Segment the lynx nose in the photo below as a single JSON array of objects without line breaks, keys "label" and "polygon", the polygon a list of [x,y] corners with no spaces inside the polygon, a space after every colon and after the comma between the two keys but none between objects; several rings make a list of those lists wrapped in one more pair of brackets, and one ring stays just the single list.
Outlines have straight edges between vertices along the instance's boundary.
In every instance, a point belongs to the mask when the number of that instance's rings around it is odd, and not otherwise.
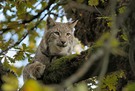
[{"label": "lynx nose", "polygon": [[66,47],[67,46],[67,42],[63,40],[61,40],[60,43],[56,44],[61,47]]},{"label": "lynx nose", "polygon": [[66,43],[66,41],[61,41],[61,42],[64,46]]}]

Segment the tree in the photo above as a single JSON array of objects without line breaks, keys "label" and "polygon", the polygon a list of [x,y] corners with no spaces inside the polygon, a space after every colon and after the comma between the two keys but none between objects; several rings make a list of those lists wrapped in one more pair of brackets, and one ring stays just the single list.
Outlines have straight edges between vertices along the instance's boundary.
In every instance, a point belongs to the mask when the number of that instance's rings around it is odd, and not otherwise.
[{"label": "tree", "polygon": [[[22,67],[18,68],[11,64],[17,61],[22,61],[27,59],[30,62],[36,48],[36,39],[40,37],[40,34],[44,29],[46,22],[45,20],[47,16],[52,16],[56,19],[61,18],[62,22],[65,16],[69,19],[76,20],[78,19],[78,23],[76,27],[75,35],[81,42],[84,46],[88,46],[88,50],[81,52],[81,54],[75,54],[58,59],[49,66],[45,71],[43,76],[39,80],[43,81],[44,85],[39,84],[37,81],[31,80],[27,81],[23,86],[22,91],[43,91],[43,89],[48,91],[53,90],[62,90],[70,86],[69,90],[76,90],[80,89],[85,91],[89,88],[90,91],[96,89],[91,87],[96,85],[98,91],[134,91],[135,70],[134,53],[134,46],[135,42],[134,33],[135,35],[134,27],[135,21],[134,15],[135,11],[134,0],[39,0],[41,1],[35,0],[32,1],[28,0],[6,0],[8,1],[1,0],[1,5],[0,9],[1,11],[1,15],[5,18],[1,20],[0,29],[0,34],[3,36],[0,36],[0,59],[4,62],[0,64],[0,75],[1,79],[0,82],[1,90],[8,91],[13,91],[18,89],[18,82],[17,77],[21,75]],[[9,51],[15,51],[15,55],[11,58],[8,54]],[[28,38],[28,44],[24,44],[23,42],[26,37]],[[86,88],[86,82],[88,86]],[[15,84],[14,86],[11,84]]]}]

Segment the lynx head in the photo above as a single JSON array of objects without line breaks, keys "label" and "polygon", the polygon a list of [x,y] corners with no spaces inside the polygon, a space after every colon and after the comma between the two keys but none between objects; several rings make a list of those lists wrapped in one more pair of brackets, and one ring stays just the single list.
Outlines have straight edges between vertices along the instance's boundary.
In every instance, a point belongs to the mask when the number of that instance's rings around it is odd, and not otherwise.
[{"label": "lynx head", "polygon": [[70,23],[64,23],[56,22],[51,18],[49,17],[47,20],[47,31],[45,33],[45,37],[44,35],[45,39],[45,43],[47,44],[49,51],[51,55],[66,55],[71,54],[73,47],[74,38],[74,34],[73,29],[77,22],[77,21]]}]

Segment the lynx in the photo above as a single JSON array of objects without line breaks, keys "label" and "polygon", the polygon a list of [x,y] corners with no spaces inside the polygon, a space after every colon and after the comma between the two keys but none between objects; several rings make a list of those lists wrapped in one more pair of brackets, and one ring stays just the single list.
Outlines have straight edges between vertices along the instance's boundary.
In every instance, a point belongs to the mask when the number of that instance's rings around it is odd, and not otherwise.
[{"label": "lynx", "polygon": [[74,38],[75,40],[74,33],[73,28],[74,28],[77,22],[77,21],[69,23],[64,23],[56,22],[51,18],[49,17],[47,20],[47,27],[46,31],[47,30],[44,35],[38,47],[34,58],[33,57],[33,62],[27,65],[26,66],[23,71],[23,77],[24,81],[30,78],[36,79],[40,78],[43,74],[46,67],[48,67],[48,66],[54,59],[55,58],[60,57],[66,55],[70,55],[72,53],[74,45]]}]

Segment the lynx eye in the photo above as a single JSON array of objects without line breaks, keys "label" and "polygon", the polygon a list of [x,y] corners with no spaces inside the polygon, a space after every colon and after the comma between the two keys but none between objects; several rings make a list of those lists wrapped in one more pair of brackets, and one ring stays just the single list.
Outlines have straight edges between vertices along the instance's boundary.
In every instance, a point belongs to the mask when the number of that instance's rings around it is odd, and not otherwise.
[{"label": "lynx eye", "polygon": [[58,32],[54,32],[55,35],[59,36],[61,34]]},{"label": "lynx eye", "polygon": [[67,36],[70,36],[71,34],[72,33],[67,33]]}]

